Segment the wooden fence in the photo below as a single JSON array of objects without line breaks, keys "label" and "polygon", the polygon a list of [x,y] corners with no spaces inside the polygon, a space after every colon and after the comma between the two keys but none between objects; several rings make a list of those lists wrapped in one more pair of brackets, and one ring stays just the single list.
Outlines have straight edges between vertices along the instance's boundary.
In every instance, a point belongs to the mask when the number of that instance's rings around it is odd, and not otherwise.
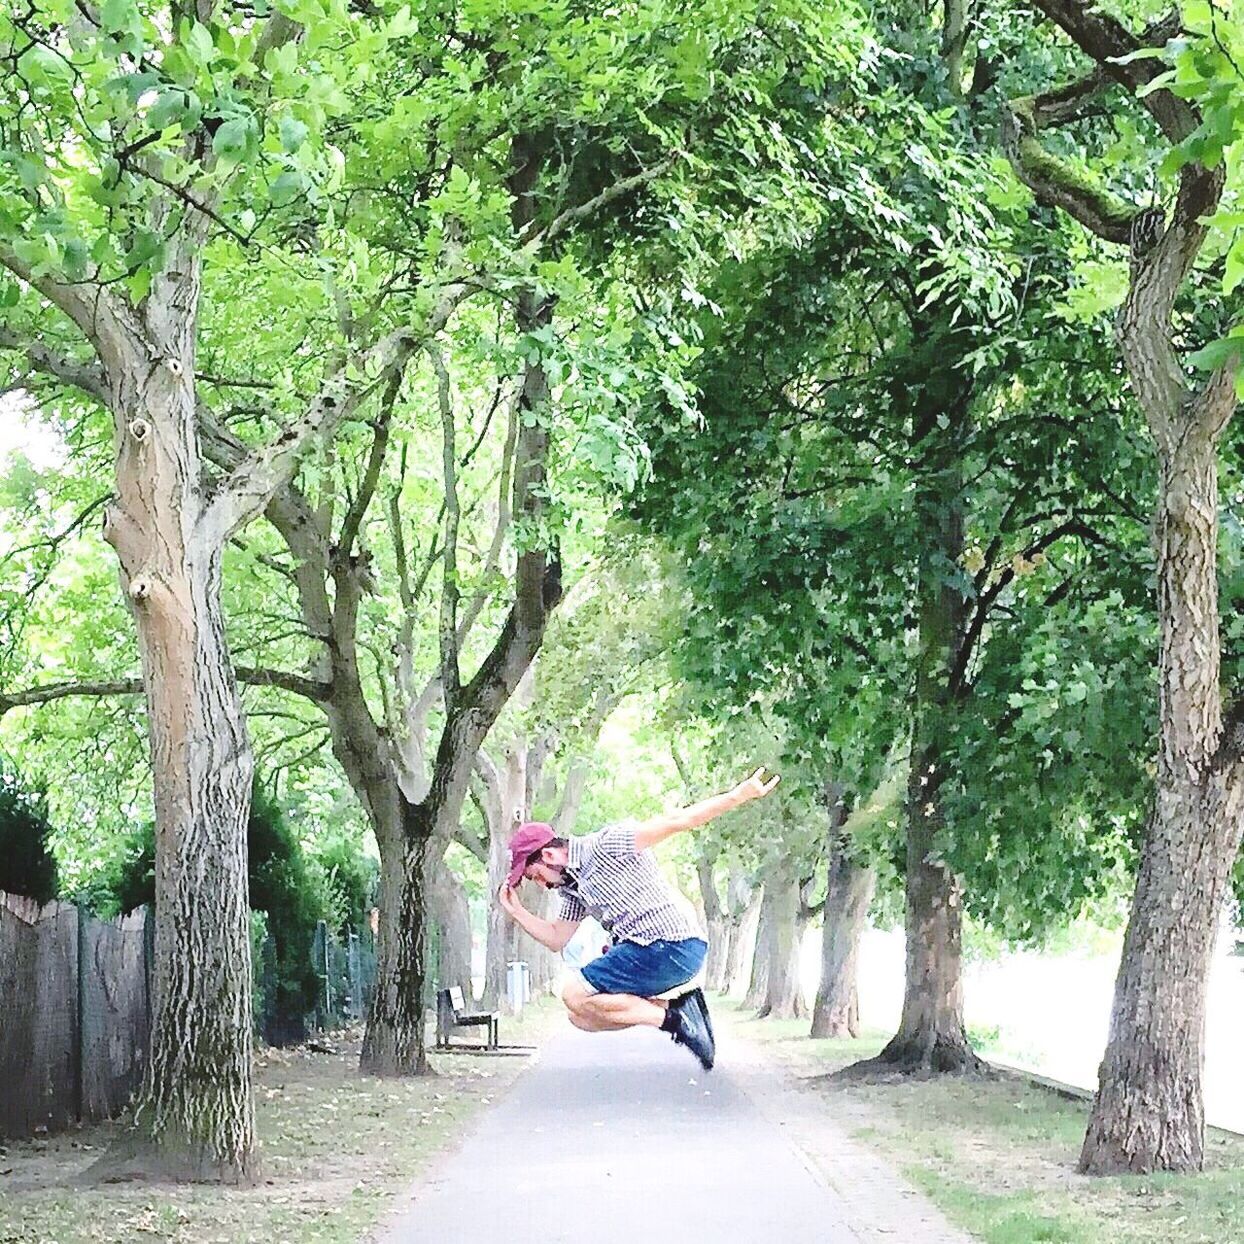
[{"label": "wooden fence", "polygon": [[[41,907],[32,900],[0,892],[0,1138],[54,1131],[72,1123],[112,1117],[123,1109],[141,1080],[149,1048],[154,950],[154,920],[147,907],[111,921],[99,920],[88,911],[58,900]],[[370,1002],[375,976],[375,949],[369,932],[347,931],[342,942],[320,922],[309,952],[321,985],[314,1009],[308,1015],[281,1015],[276,990],[275,946],[271,939],[255,948],[255,1025],[258,1033],[273,1044],[301,1040],[309,1027],[320,1030],[362,1019]]]},{"label": "wooden fence", "polygon": [[29,1135],[42,1129],[55,1130],[73,1121],[110,1117],[124,1106],[141,1078],[149,1039],[151,930],[146,908],[112,921],[102,921],[72,904],[56,901],[41,907],[32,900],[0,892],[0,1136]]}]

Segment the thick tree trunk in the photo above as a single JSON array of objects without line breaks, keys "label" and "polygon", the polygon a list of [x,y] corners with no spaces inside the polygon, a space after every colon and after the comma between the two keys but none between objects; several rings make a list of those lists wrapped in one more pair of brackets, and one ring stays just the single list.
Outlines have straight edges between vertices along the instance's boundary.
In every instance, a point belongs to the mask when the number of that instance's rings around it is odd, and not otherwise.
[{"label": "thick tree trunk", "polygon": [[810,1036],[818,1038],[851,1038],[859,1036],[859,1011],[857,981],[858,950],[875,886],[875,872],[854,862],[849,854],[847,837],[841,831],[844,809],[839,801],[830,814],[836,822],[829,858],[827,891],[823,909],[821,972]]},{"label": "thick tree trunk", "polygon": [[[561,956],[528,938],[524,938],[518,952],[518,958],[527,960],[529,966],[533,998],[553,993],[563,970]],[[554,919],[560,907],[560,899],[555,893],[538,893],[531,905],[535,913],[547,919]]]},{"label": "thick tree trunk", "polygon": [[738,914],[731,929],[730,946],[721,991],[730,996],[743,987],[744,983],[749,980],[753,965],[758,934],[758,925],[763,895],[759,888],[750,888],[747,903],[737,906]]},{"label": "thick tree trunk", "polygon": [[[524,819],[527,784],[527,745],[524,739],[515,739],[506,745],[503,763],[497,768],[495,778],[496,789],[490,792],[488,803],[489,863],[489,894],[494,896],[506,879],[510,867],[508,841],[515,828]],[[515,923],[496,902],[490,902],[488,913],[488,931],[485,955],[484,1004],[488,1009],[510,1010],[506,993],[506,974],[509,962],[522,958],[530,946]],[[533,886],[529,884],[525,887],[527,903],[532,904]]]},{"label": "thick tree trunk", "polygon": [[425,938],[427,905],[425,855],[427,838],[417,830],[404,833],[404,849],[382,852],[379,901],[380,927],[377,942],[376,984],[360,1060],[361,1072],[381,1076],[423,1075],[427,1070],[424,1030],[425,1000]]},{"label": "thick tree trunk", "polygon": [[734,925],[726,918],[722,917],[715,921],[707,920],[706,925],[709,942],[709,950],[705,967],[705,983],[708,990],[719,993],[725,993],[728,973],[736,930]]},{"label": "thick tree trunk", "polygon": [[[1110,1033],[1080,1161],[1081,1170],[1095,1174],[1199,1169],[1203,1162],[1204,1115],[1201,1085],[1206,981],[1226,880],[1240,845],[1244,711],[1238,698],[1224,722],[1219,645],[1217,452],[1219,439],[1236,409],[1235,360],[1227,360],[1195,387],[1190,383],[1175,335],[1175,305],[1205,242],[1207,220],[1219,205],[1227,181],[1224,165],[1208,169],[1194,160],[1182,163],[1175,208],[1129,209],[1125,237],[1118,234],[1116,211],[1100,211],[1100,195],[1085,194],[1082,172],[1067,172],[1057,159],[1026,160],[1023,142],[1012,144],[1012,159],[1021,175],[1045,203],[1064,208],[1106,239],[1130,244],[1131,281],[1117,327],[1120,350],[1158,452],[1159,482],[1155,527],[1158,579],[1160,732],[1155,797],[1141,852],[1135,895],[1116,984]],[[1038,0],[1038,7],[1108,74],[1124,81],[1174,147],[1190,138],[1203,122],[1195,104],[1155,87],[1158,68],[1129,55],[1140,43],[1128,28],[1093,7],[1057,0]]]},{"label": "thick tree trunk", "polygon": [[[519,937],[521,931],[496,902],[490,902],[488,910],[483,1004],[486,1008],[495,1009],[505,1004],[505,975],[508,963],[520,957]],[[489,893],[494,895],[504,881],[508,867],[508,853],[504,848],[505,838],[497,832],[490,835]]]},{"label": "thick tree trunk", "polygon": [[152,1165],[162,1177],[249,1182],[257,1176],[252,1085],[251,967],[245,833],[254,765],[226,644],[221,603],[221,546],[195,522],[203,505],[193,386],[193,315],[186,313],[177,364],[111,360],[117,418],[117,495],[107,514],[104,533],[119,555],[123,589],[136,622],[146,693],[156,816],[156,916],[153,1012],[150,1053],[137,1112],[156,1148]]},{"label": "thick tree trunk", "polygon": [[964,548],[960,444],[968,428],[966,396],[954,387],[964,381],[946,375],[944,366],[930,371],[924,381],[926,397],[934,397],[939,380],[950,390],[944,401],[922,407],[913,427],[915,447],[921,458],[922,476],[917,505],[925,536],[918,564],[918,650],[907,805],[906,876],[906,961],[904,1001],[899,1030],[877,1058],[857,1067],[862,1072],[874,1064],[887,1071],[927,1073],[978,1072],[984,1067],[969,1045],[963,1013],[961,907],[960,885],[940,856],[937,840],[944,827],[939,791],[945,775],[941,765],[941,741],[948,736],[954,710],[949,679],[961,640],[965,603],[961,587],[944,570],[960,563]]},{"label": "thick tree trunk", "polygon": [[766,879],[761,895],[757,917],[749,982],[743,1004],[746,1009],[759,1010],[768,995],[774,925],[772,910],[774,903],[772,891],[776,888]]},{"label": "thick tree trunk", "polygon": [[767,950],[768,964],[764,996],[757,1010],[757,1018],[795,1019],[804,1017],[808,1012],[799,981],[799,967],[802,936],[808,922],[801,914],[801,887],[795,878],[773,877],[766,881],[766,896],[769,900]]},{"label": "thick tree trunk", "polygon": [[1156,795],[1142,850],[1134,899],[1115,991],[1110,1032],[1079,1168],[1090,1173],[1201,1169],[1204,1153],[1203,1063],[1206,983],[1229,873],[1240,844],[1242,800],[1233,739],[1224,740],[1219,687],[1216,440],[1206,435],[1182,437],[1174,453],[1160,451],[1162,489],[1157,520],[1159,601],[1161,734]]},{"label": "thick tree trunk", "polygon": [[705,984],[711,990],[719,990],[724,979],[729,950],[729,923],[718,893],[714,875],[715,853],[702,851],[697,856],[696,865],[701,901],[701,915],[708,938],[708,952],[705,967]]},{"label": "thick tree trunk", "polygon": [[467,999],[474,997],[472,974],[472,942],[469,904],[465,888],[442,858],[428,867],[428,891],[431,902],[432,918],[436,926],[438,938],[438,985],[442,988],[459,987]]},{"label": "thick tree trunk", "polygon": [[[875,1061],[889,1069],[907,1072],[979,1072],[983,1066],[968,1042],[963,1012],[961,902],[958,882],[936,854],[935,835],[940,825],[940,810],[914,764],[909,785],[909,815],[906,862],[906,962],[904,1004],[898,1031]],[[925,751],[920,771],[926,776],[935,775],[935,764]]]},{"label": "thick tree trunk", "polygon": [[558,808],[552,822],[554,828],[560,836],[568,836],[573,832],[586,788],[586,782],[591,770],[589,761],[582,758],[576,758],[569,767]]}]

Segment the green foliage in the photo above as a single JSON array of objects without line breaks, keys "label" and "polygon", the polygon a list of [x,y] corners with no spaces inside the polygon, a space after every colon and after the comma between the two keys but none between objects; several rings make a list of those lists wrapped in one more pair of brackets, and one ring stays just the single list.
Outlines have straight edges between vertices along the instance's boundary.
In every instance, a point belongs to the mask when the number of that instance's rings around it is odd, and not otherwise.
[{"label": "green foliage", "polygon": [[378,860],[363,851],[357,835],[341,829],[330,829],[319,838],[307,855],[307,866],[318,870],[321,877],[318,887],[323,896],[329,914],[325,917],[331,930],[340,937],[346,928],[361,930],[368,926],[371,908],[376,905],[379,874]]},{"label": "green foliage", "polygon": [[0,769],[0,891],[29,897],[44,904],[58,896],[58,879],[56,863],[50,849],[51,824],[48,819],[46,794],[30,787],[13,768],[5,766]]},{"label": "green foliage", "polygon": [[[887,129],[887,97],[867,100],[874,127],[856,150],[869,161],[868,211],[848,192],[831,194],[815,227],[791,247],[774,246],[722,267],[706,294],[721,316],[703,316],[705,349],[692,374],[701,421],[694,426],[657,406],[648,429],[655,474],[634,508],[642,524],[672,544],[687,606],[674,661],[708,714],[782,722],[782,761],[809,787],[827,773],[846,785],[852,802],[867,801],[911,729],[920,585],[941,582],[965,599],[965,613],[935,707],[946,827],[938,848],[966,882],[967,907],[1009,939],[1033,941],[1122,886],[1146,798],[1153,723],[1150,558],[1144,517],[1152,467],[1112,369],[1113,347],[1098,310],[1089,326],[1062,327],[1052,314],[1069,272],[1063,253],[1029,223],[1027,203],[1010,176],[937,101],[918,56],[878,71],[877,79],[902,81],[904,129]],[[893,813],[853,839],[894,878],[903,863]],[[934,533],[962,524],[962,554],[948,555]]]},{"label": "green foliage", "polygon": [[276,1006],[279,1016],[298,1017],[313,1007],[319,982],[311,961],[311,945],[316,923],[326,915],[323,895],[314,888],[305,857],[296,833],[286,820],[279,806],[256,778],[247,827],[248,865],[251,908],[265,913],[268,931],[276,946]]}]

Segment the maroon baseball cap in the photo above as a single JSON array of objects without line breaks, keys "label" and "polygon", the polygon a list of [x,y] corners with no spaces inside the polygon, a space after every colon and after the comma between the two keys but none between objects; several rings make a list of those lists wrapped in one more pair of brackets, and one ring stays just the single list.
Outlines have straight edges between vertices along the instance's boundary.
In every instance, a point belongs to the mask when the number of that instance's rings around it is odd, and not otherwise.
[{"label": "maroon baseball cap", "polygon": [[527,822],[520,825],[511,837],[508,846],[511,862],[507,883],[511,887],[516,886],[522,878],[529,856],[534,852],[548,845],[556,836],[551,825],[540,822]]}]

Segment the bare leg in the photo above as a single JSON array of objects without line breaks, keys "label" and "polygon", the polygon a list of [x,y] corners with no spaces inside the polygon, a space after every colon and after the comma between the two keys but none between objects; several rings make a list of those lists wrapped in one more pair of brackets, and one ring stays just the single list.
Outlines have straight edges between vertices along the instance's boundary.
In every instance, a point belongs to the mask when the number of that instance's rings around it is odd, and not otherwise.
[{"label": "bare leg", "polygon": [[570,1012],[569,1021],[575,1027],[587,1032],[619,1031],[632,1025],[612,1023],[608,1021],[593,1019],[582,1013]]},{"label": "bare leg", "polygon": [[579,1021],[576,1026],[592,1031],[610,1031],[635,1026],[659,1027],[666,1017],[667,1009],[665,1003],[626,994],[591,994],[579,980],[569,982],[563,991],[563,1000],[571,1014],[572,1022]]}]

